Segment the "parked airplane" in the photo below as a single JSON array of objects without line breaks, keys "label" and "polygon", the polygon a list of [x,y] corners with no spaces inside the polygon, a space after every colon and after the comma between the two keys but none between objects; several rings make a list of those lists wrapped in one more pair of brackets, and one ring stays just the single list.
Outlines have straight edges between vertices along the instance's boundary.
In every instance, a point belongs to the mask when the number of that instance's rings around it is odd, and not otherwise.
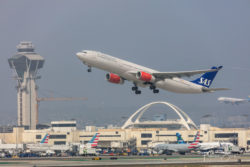
[{"label": "parked airplane", "polygon": [[[182,139],[181,143],[175,144],[157,144],[153,149],[159,153],[157,154],[166,154],[170,155],[174,152],[176,152],[184,155],[186,153],[199,147],[199,133],[197,133],[197,138],[196,136],[194,142],[190,143],[185,143],[181,137],[181,141]],[[178,134],[177,139],[178,140],[180,136]]]},{"label": "parked airplane", "polygon": [[[81,61],[88,66],[88,72],[91,72],[91,68],[94,67],[110,72],[106,75],[106,79],[110,82],[116,84],[123,84],[125,80],[132,81],[134,85],[131,89],[137,94],[142,94],[138,87],[145,87],[149,86],[150,89],[153,90],[153,93],[159,93],[159,88],[169,91],[179,93],[198,93],[213,92],[219,90],[228,90],[225,88],[209,88],[211,85],[217,73],[223,66],[215,67],[210,68],[212,69],[202,70],[189,71],[169,72],[161,72],[142,66],[120,59],[116,58],[100,52],[87,50],[83,50],[83,51],[76,54]],[[203,74],[202,76],[192,81],[183,80],[181,77],[189,77],[197,74]]]},{"label": "parked airplane", "polygon": [[[206,143],[198,143],[198,147],[199,145],[198,149],[202,151],[207,151],[219,148],[221,146],[219,142],[210,142]],[[177,140],[179,144],[186,143],[182,138],[181,134],[178,133],[178,140]],[[194,141],[198,139],[199,140],[200,135],[199,130],[195,136]]]},{"label": "parked airplane", "polygon": [[249,95],[248,99],[235,98],[227,97],[220,97],[219,96],[218,101],[228,104],[230,103],[233,104],[238,104],[236,105],[243,103],[250,102],[250,97]]},{"label": "parked airplane", "polygon": [[[195,147],[197,152],[198,150],[202,152],[215,153],[216,150],[219,150],[230,147],[230,148],[234,148],[234,149],[230,151],[239,152],[239,148],[233,145],[232,143],[228,142],[204,142],[202,143],[198,143],[198,147]],[[181,134],[177,133],[176,134],[177,138],[177,142],[180,144],[186,143],[182,138]],[[199,141],[200,137],[200,135],[199,130],[195,136],[194,141]]]}]

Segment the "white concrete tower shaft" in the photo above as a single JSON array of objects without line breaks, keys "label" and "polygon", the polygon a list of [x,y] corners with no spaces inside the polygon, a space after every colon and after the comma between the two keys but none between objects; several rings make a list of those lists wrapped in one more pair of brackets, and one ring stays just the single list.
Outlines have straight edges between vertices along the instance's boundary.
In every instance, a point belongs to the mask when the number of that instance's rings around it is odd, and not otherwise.
[{"label": "white concrete tower shaft", "polygon": [[36,109],[37,105],[37,88],[38,88],[35,81],[41,77],[36,74],[38,73],[38,69],[42,68],[44,63],[44,58],[34,52],[34,48],[31,42],[21,42],[17,47],[17,54],[12,57],[8,60],[10,67],[14,70],[16,74],[15,78],[17,79],[17,99],[18,121],[18,125],[20,126],[24,126],[28,129],[36,129],[38,114]]}]

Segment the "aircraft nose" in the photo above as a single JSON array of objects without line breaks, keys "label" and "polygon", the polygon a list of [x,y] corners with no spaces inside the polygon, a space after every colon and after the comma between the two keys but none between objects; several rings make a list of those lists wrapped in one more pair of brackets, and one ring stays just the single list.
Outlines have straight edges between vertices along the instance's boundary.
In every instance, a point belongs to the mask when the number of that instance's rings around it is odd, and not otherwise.
[{"label": "aircraft nose", "polygon": [[79,52],[75,54],[77,55],[76,56],[80,59],[84,56],[81,54],[83,53]]}]

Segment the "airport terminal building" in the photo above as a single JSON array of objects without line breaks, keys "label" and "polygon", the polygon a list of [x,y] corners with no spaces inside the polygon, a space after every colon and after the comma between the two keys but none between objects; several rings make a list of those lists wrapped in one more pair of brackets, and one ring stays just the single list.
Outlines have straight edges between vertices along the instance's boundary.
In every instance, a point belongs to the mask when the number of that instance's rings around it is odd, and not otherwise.
[{"label": "airport terminal building", "polygon": [[[176,143],[176,132],[180,133],[185,141],[192,142],[197,131],[196,129],[188,130],[183,129],[175,130],[171,130],[164,128],[148,128],[110,129],[103,129],[95,130],[95,127],[89,128],[87,127],[90,131],[76,129],[76,127],[70,128],[68,126],[65,122],[72,123],[72,121],[63,121],[66,127],[60,127],[40,130],[25,130],[24,127],[17,127],[13,128],[13,132],[0,133],[0,138],[2,143],[9,144],[22,144],[39,143],[43,137],[47,133],[50,135],[49,144],[54,145],[66,145],[74,143],[85,143],[89,141],[96,132],[100,133],[99,143],[98,146],[104,148],[128,148],[135,147],[138,149],[148,148],[154,143],[164,142],[169,143]],[[200,124],[200,142],[207,142],[220,141],[227,142],[225,141],[231,142],[241,147],[247,148],[250,144],[250,129],[236,128],[219,128],[213,127],[207,124]]]},{"label": "airport terminal building", "polygon": [[[103,148],[132,149],[136,149],[138,150],[150,148],[157,143],[177,143],[176,132],[180,133],[185,141],[189,142],[193,142],[195,136],[198,130],[200,133],[200,142],[213,142],[217,141],[226,142],[230,142],[241,147],[248,148],[250,145],[250,128],[222,128],[214,127],[209,124],[201,124],[198,128],[188,115],[179,108],[167,102],[152,102],[142,107],[138,110],[126,121],[122,127],[108,128],[99,128],[95,126],[86,126],[85,129],[77,129],[77,121],[52,121],[50,126],[46,128],[33,130],[26,129],[22,126],[14,127],[13,130],[7,129],[0,131],[0,144],[26,144],[39,143],[46,134],[50,135],[48,142],[48,144],[55,145],[70,145],[74,143],[86,143],[93,137],[96,132],[100,133],[98,147]],[[172,119],[151,121],[140,121],[142,116],[150,106],[160,103],[166,105],[172,109],[179,117],[179,119],[171,120]]]}]

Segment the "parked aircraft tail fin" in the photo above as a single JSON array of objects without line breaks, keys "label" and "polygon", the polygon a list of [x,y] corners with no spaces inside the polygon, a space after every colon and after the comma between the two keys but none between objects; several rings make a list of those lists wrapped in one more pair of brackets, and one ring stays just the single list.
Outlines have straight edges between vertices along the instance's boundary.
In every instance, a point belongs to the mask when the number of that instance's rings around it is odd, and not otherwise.
[{"label": "parked aircraft tail fin", "polygon": [[178,144],[185,144],[186,142],[185,143],[180,133],[176,133],[177,141]]},{"label": "parked aircraft tail fin", "polygon": [[100,135],[100,133],[96,133],[92,138],[87,144],[88,145],[92,148],[93,148],[97,147]]},{"label": "parked aircraft tail fin", "polygon": [[47,132],[44,137],[41,141],[40,144],[45,144],[43,143],[47,144],[49,139],[49,135],[50,136]]},{"label": "parked aircraft tail fin", "polygon": [[199,147],[200,137],[200,133],[198,130],[195,136],[194,141],[191,143],[190,144],[189,148],[193,148],[194,149],[198,147]]},{"label": "parked aircraft tail fin", "polygon": [[194,139],[194,143],[199,143],[200,141],[200,132],[198,130],[197,132]]}]

